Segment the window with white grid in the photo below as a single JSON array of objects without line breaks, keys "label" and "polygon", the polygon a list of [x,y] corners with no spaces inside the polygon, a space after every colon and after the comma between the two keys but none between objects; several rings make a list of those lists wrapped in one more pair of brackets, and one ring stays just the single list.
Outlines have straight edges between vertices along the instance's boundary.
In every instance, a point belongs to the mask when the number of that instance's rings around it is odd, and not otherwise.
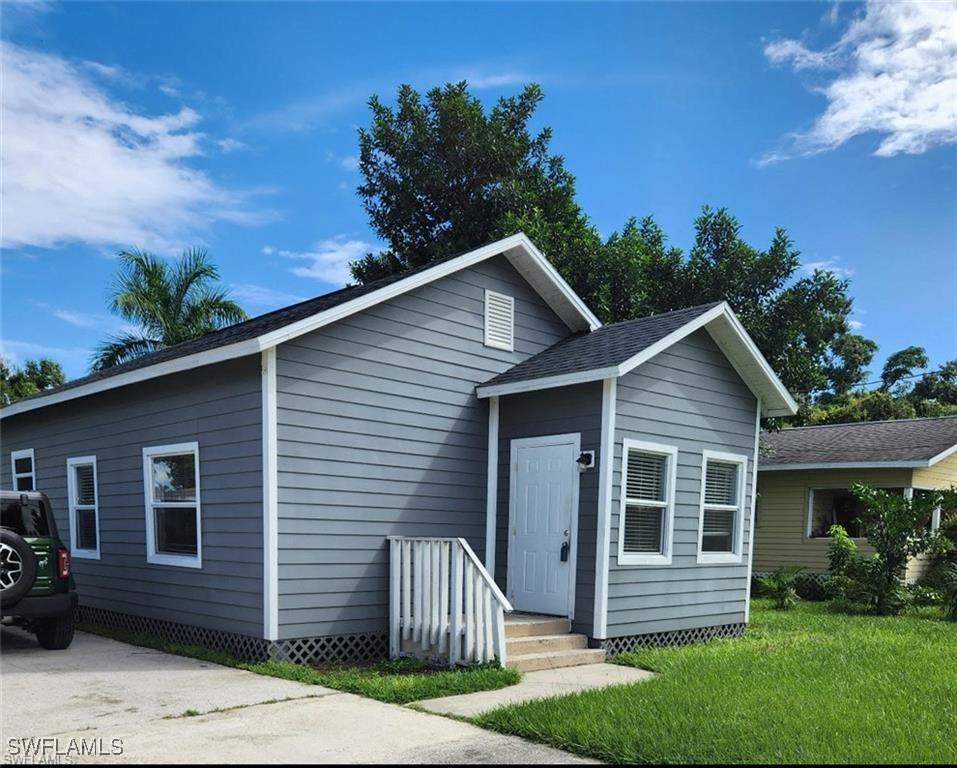
[{"label": "window with white grid", "polygon": [[741,558],[743,531],[745,469],[747,460],[744,456],[705,451],[703,457],[698,561],[703,563],[740,562]]},{"label": "window with white grid", "polygon": [[672,446],[626,439],[623,443],[622,458],[622,474],[618,561],[620,565],[660,565],[670,563],[671,558],[677,449]]}]

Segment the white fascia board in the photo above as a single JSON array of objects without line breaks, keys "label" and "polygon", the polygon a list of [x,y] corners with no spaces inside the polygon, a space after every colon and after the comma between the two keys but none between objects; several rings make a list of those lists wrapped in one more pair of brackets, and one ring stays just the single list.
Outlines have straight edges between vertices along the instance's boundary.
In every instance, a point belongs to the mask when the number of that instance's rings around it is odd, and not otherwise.
[{"label": "white fascia board", "polygon": [[925,460],[921,461],[851,462],[816,463],[796,463],[772,465],[760,465],[758,471],[763,473],[767,472],[784,471],[842,469],[904,469],[925,468],[931,465]]},{"label": "white fascia board", "polygon": [[934,465],[956,453],[957,453],[957,444],[956,444],[936,455],[928,460],[927,465],[929,467]]},{"label": "white fascia board", "polygon": [[196,353],[116,375],[41,397],[34,398],[14,403],[0,410],[0,419],[66,401],[133,384],[155,378],[207,365],[258,353],[262,350],[257,339],[250,339],[241,342]]},{"label": "white fascia board", "polygon": [[596,381],[618,377],[619,371],[618,366],[606,368],[586,370],[574,373],[525,380],[495,385],[484,385],[476,388],[477,398],[482,399],[495,396],[516,394]]}]

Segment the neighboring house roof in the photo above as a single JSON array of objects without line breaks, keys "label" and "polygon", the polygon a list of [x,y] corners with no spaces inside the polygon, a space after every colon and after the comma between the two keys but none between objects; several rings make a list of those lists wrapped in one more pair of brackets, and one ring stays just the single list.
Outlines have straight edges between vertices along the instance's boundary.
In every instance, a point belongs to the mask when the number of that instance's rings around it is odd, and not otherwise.
[{"label": "neighboring house roof", "polygon": [[504,255],[572,331],[583,331],[597,328],[602,324],[529,239],[522,232],[468,252],[440,260],[402,274],[363,285],[344,288],[140,357],[128,363],[70,381],[62,386],[17,402],[0,410],[0,418],[176,372],[261,352],[269,348],[498,255]]},{"label": "neighboring house roof", "polygon": [[796,403],[741,325],[726,302],[718,302],[660,314],[601,327],[593,332],[573,335],[495,377],[478,388],[479,398],[533,391],[622,376],[697,330],[706,329],[755,396],[761,397],[763,416],[793,415],[797,409]]},{"label": "neighboring house roof", "polygon": [[762,433],[759,469],[763,471],[814,469],[928,467],[957,452],[957,416],[802,427]]}]

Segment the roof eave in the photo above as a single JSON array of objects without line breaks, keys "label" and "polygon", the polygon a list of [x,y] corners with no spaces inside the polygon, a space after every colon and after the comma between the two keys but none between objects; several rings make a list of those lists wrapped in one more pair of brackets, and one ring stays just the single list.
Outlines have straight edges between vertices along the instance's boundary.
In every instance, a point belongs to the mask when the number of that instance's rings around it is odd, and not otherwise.
[{"label": "roof eave", "polygon": [[762,464],[759,457],[759,472],[808,470],[875,469],[913,469],[926,468],[932,464],[927,460],[911,460],[876,462],[867,461],[859,462],[820,462],[777,464]]}]

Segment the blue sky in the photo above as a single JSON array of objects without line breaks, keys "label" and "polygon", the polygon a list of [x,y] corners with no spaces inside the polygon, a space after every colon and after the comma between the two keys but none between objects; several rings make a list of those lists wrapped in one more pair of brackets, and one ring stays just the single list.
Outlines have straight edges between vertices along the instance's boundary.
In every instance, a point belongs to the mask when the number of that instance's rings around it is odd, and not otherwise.
[{"label": "blue sky", "polygon": [[824,265],[850,277],[860,331],[880,343],[875,373],[886,354],[913,343],[927,347],[934,365],[957,356],[957,13],[949,3],[873,6],[848,3],[496,4],[34,4],[3,7],[3,239],[0,333],[3,354],[18,361],[45,354],[61,361],[70,377],[85,373],[91,348],[124,325],[106,311],[106,298],[118,248],[136,246],[171,255],[188,245],[205,245],[248,312],[255,314],[341,286],[347,261],[377,245],[357,197],[356,128],[369,122],[366,101],[373,92],[390,101],[399,82],[422,88],[464,78],[487,104],[534,79],[547,94],[535,122],[554,128],[553,148],[577,177],[579,201],[604,235],[621,226],[629,215],[653,214],[675,244],[687,249],[701,205],[726,206],[739,218],[748,241],[765,246],[778,225],[788,229],[808,266]]}]

